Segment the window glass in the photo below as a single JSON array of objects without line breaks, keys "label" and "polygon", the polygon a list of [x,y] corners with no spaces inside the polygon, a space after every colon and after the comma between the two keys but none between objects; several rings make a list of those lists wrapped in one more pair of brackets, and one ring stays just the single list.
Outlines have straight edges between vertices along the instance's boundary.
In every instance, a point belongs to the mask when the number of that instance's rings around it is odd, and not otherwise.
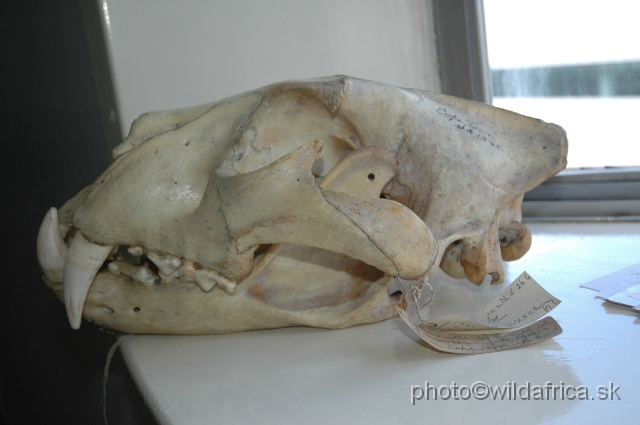
[{"label": "window glass", "polygon": [[640,1],[634,0],[581,1],[575,0],[484,0],[484,6],[489,62],[492,71],[493,105],[562,125],[567,132],[570,146],[568,168],[640,166],[640,23]]}]

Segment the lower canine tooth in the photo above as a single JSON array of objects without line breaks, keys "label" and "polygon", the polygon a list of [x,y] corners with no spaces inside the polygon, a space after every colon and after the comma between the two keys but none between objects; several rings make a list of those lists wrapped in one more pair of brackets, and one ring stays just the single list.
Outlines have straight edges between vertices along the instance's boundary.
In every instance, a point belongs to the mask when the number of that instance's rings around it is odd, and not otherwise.
[{"label": "lower canine tooth", "polygon": [[96,274],[113,249],[113,246],[101,246],[90,242],[85,239],[80,231],[76,231],[74,239],[70,247],[64,264],[63,283],[63,290],[66,310],[70,324],[73,329],[78,329],[81,323],[82,313],[85,301],[91,285]]}]

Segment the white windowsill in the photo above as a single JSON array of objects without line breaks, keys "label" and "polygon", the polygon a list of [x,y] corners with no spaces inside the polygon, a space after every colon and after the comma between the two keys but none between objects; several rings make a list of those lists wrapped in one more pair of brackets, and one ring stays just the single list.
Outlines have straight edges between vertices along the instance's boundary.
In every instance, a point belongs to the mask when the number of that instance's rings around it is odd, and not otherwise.
[{"label": "white windowsill", "polygon": [[[595,292],[578,286],[582,283],[640,262],[640,223],[530,223],[534,239],[531,251],[521,260],[508,264],[508,282],[525,270],[550,292],[564,302],[550,314],[565,329],[561,335],[541,343],[512,351],[470,356],[445,354],[426,348],[399,318],[338,331],[303,328],[293,328],[213,336],[132,336],[123,341],[122,350],[130,370],[149,406],[161,424],[260,423],[494,423],[506,417],[523,424],[554,423],[630,423],[637,414],[637,402],[640,398],[640,370],[637,366],[640,316],[625,307],[613,305],[594,298]],[[565,401],[422,400],[410,405],[410,385],[425,385],[426,380],[432,385],[471,385],[478,380],[494,386],[508,383],[544,385],[547,380],[556,385],[585,385],[594,397],[597,385],[617,384],[621,400]],[[450,279],[439,273],[430,279],[437,294],[431,314],[463,313],[474,306],[486,303],[501,291],[505,285],[475,287],[469,283]]]}]

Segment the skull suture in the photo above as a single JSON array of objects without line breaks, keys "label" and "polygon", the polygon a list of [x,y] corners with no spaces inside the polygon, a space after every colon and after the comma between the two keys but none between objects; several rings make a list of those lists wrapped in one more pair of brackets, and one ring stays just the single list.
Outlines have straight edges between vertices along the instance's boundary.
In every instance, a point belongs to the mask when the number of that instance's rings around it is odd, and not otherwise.
[{"label": "skull suture", "polygon": [[439,264],[448,274],[480,285],[488,274],[496,284],[504,280],[503,260],[516,260],[528,250],[532,237],[521,221],[522,195],[566,166],[568,143],[561,127],[497,108],[447,96],[344,77],[317,80],[280,83],[207,105],[182,110],[144,114],[134,122],[128,138],[114,150],[115,161],[98,179],[59,209],[47,213],[38,236],[38,256],[46,282],[65,303],[72,327],[79,328],[82,316],[105,328],[127,333],[220,333],[298,325],[339,328],[393,318],[398,295],[388,295],[387,288],[393,276],[410,279],[433,274]]}]

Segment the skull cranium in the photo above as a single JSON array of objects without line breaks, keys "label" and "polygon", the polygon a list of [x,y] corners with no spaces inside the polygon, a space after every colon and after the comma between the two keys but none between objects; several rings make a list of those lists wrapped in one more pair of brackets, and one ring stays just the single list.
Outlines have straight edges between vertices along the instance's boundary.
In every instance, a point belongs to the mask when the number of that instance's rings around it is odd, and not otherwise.
[{"label": "skull cranium", "polygon": [[565,133],[560,127],[497,108],[447,96],[344,77],[318,80],[280,83],[214,103],[182,110],[144,114],[134,122],[126,140],[114,150],[115,162],[92,184],[58,210],[52,208],[45,217],[38,238],[38,257],[47,284],[64,300],[71,325],[78,329],[82,315],[103,327],[128,333],[219,333],[297,325],[338,328],[393,318],[398,296],[386,293],[392,276],[410,279],[433,274],[439,264],[448,274],[480,285],[489,273],[494,284],[504,281],[503,260],[516,260],[528,250],[532,237],[521,221],[522,195],[565,167],[568,148]]}]

